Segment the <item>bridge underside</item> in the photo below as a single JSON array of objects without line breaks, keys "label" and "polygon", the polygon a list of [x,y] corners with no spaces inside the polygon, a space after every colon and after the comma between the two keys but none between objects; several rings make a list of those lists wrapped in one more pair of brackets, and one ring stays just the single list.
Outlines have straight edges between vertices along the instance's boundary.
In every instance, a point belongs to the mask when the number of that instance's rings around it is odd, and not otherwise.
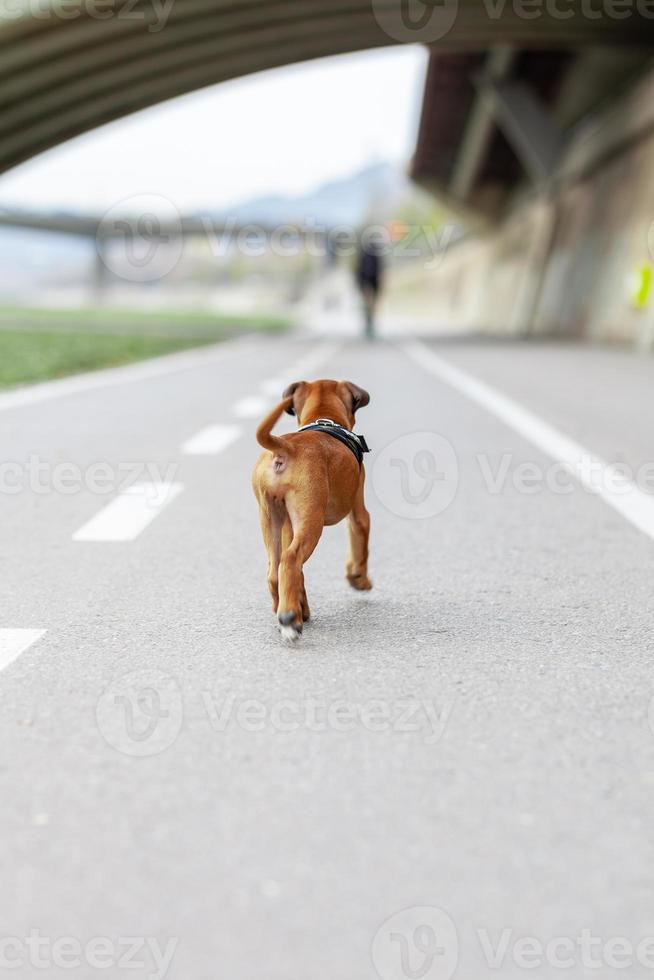
[{"label": "bridge underside", "polygon": [[171,98],[228,79],[295,62],[405,42],[432,42],[435,52],[486,51],[504,43],[518,49],[574,50],[584,46],[643,44],[643,31],[654,27],[654,20],[583,16],[590,0],[570,0],[566,7],[574,16],[553,17],[544,3],[539,16],[527,16],[517,3],[505,4],[499,17],[497,3],[462,0],[452,10],[452,23],[435,32],[440,35],[434,42],[431,25],[408,27],[401,18],[401,0],[197,0],[67,0],[46,6],[49,0],[40,0],[40,9],[30,2],[31,16],[9,19],[0,14],[0,173],[7,170],[45,150],[103,124]]},{"label": "bridge underside", "polygon": [[[612,99],[646,70],[652,59],[652,47],[603,47],[527,50],[501,45],[488,51],[433,53],[428,71],[420,130],[411,175],[474,224],[489,225],[499,219],[517,196],[553,185],[562,177],[582,172],[598,154],[579,154],[576,140],[579,130]],[[638,119],[625,119],[606,127],[601,148],[604,155],[626,140],[625,128],[644,129],[652,122],[643,112]]]}]

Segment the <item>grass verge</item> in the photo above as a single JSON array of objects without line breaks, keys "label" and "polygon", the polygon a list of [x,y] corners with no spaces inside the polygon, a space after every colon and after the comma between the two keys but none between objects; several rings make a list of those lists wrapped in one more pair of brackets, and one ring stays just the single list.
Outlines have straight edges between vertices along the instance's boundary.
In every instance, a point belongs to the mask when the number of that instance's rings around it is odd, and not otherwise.
[{"label": "grass verge", "polygon": [[205,338],[193,338],[163,337],[21,330],[0,330],[0,388],[22,383],[42,381],[75,373],[123,364],[213,342]]},{"label": "grass verge", "polygon": [[281,331],[288,325],[282,319],[273,317],[231,317],[206,314],[164,314],[106,310],[94,311],[26,310],[14,311],[0,307],[0,388],[31,382],[43,381],[80,372],[121,365],[185,349],[207,345],[249,331]]},{"label": "grass verge", "polygon": [[199,310],[138,310],[108,307],[52,308],[42,307],[14,307],[0,305],[0,329],[21,328],[74,331],[90,330],[109,333],[120,332],[139,333],[150,333],[162,336],[174,335],[185,336],[210,336],[220,339],[246,330],[265,331],[281,331],[288,328],[290,321],[280,316],[262,314],[222,314]]}]

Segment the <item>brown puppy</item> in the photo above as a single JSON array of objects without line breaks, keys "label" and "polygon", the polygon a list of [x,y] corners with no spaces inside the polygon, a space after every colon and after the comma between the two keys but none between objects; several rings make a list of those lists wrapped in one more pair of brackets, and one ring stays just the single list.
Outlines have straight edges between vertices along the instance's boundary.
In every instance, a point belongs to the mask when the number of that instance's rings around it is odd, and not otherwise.
[{"label": "brown puppy", "polygon": [[259,503],[262,532],[268,555],[268,583],[283,638],[297,641],[310,614],[304,583],[303,566],[313,552],[326,525],[333,525],[348,517],[350,546],[345,575],[353,588],[366,591],[372,587],[367,570],[370,520],[364,501],[364,469],[351,449],[336,438],[322,431],[301,431],[277,437],[272,434],[272,429],[284,411],[296,416],[301,427],[319,419],[328,419],[349,430],[353,429],[356,411],[370,402],[369,394],[351,382],[322,381],[293,383],[283,394],[283,400],[260,425],[256,434],[257,441],[266,451],[260,457],[253,472],[253,488]]}]

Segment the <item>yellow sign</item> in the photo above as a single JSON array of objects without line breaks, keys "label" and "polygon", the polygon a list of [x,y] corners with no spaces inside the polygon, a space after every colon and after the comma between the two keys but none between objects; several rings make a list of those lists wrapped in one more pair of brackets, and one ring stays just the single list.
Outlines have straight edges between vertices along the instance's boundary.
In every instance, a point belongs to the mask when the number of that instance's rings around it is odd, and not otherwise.
[{"label": "yellow sign", "polygon": [[649,306],[652,294],[652,289],[654,285],[654,272],[651,263],[645,263],[637,269],[635,276],[633,302],[637,309],[644,309]]}]

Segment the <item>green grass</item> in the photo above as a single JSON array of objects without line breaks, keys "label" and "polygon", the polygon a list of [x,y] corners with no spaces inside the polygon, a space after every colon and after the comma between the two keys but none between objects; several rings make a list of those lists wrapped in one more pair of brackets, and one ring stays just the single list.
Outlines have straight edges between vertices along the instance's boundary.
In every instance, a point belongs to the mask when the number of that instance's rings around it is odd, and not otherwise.
[{"label": "green grass", "polygon": [[210,335],[220,339],[246,330],[267,331],[281,331],[288,328],[289,322],[284,317],[264,314],[222,314],[204,311],[158,310],[150,311],[101,307],[58,309],[31,307],[14,307],[0,305],[0,328],[26,327],[69,330],[92,329],[122,332],[147,332],[164,335],[174,332],[184,335],[202,336]]},{"label": "green grass", "polygon": [[211,343],[208,338],[192,338],[139,336],[66,332],[18,330],[0,330],[0,387],[61,377],[69,374],[124,364],[190,347]]},{"label": "green grass", "polygon": [[270,316],[229,316],[198,312],[151,312],[103,309],[75,310],[10,308],[0,306],[0,388],[30,382],[37,382],[80,372],[120,365],[185,349],[209,344],[251,331],[281,331],[289,326],[282,318]]}]

